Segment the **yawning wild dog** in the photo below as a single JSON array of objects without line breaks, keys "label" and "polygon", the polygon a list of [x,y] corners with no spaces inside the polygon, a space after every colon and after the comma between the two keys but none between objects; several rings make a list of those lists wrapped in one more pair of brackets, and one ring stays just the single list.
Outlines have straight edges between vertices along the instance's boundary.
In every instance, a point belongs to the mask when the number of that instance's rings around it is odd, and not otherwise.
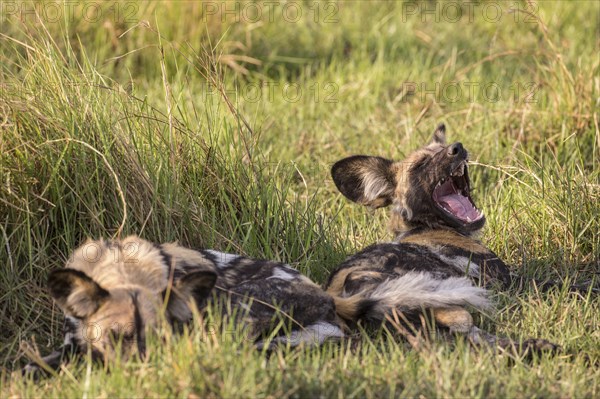
[{"label": "yawning wild dog", "polygon": [[[476,343],[488,343],[500,346],[511,346],[516,344],[508,339],[501,339],[476,328],[468,308],[485,309],[490,306],[485,287],[493,285],[506,286],[510,284],[509,270],[501,260],[475,237],[485,223],[485,215],[476,206],[472,198],[468,168],[468,153],[461,143],[445,144],[445,125],[440,125],[434,133],[432,142],[409,155],[404,161],[395,162],[381,157],[357,155],[343,159],[334,164],[331,171],[333,179],[340,192],[352,201],[374,208],[392,206],[390,226],[395,236],[395,242],[371,245],[357,254],[351,256],[332,273],[326,285],[326,291],[334,297],[338,314],[350,324],[359,322],[380,323],[396,310],[412,321],[425,309],[431,310],[438,324],[454,332],[466,334]],[[520,345],[524,350],[554,348],[554,345],[544,340],[530,339]]]},{"label": "yawning wild dog", "polygon": [[[89,241],[75,251],[64,268],[51,272],[48,282],[50,294],[66,315],[66,327],[64,347],[43,359],[51,368],[58,368],[68,354],[85,353],[89,349],[95,357],[104,360],[114,357],[119,349],[121,357],[125,359],[135,353],[145,356],[145,334],[156,325],[162,312],[170,323],[185,323],[191,320],[193,305],[200,311],[212,303],[226,303],[222,310],[235,309],[234,322],[245,323],[244,339],[252,339],[260,349],[267,344],[271,347],[280,344],[319,344],[328,338],[338,338],[342,336],[332,298],[308,278],[286,264],[249,258],[210,250],[191,250],[172,243],[157,245],[134,236],[120,240]],[[268,342],[262,339],[275,333],[275,337]],[[37,366],[29,365],[27,371],[35,370]],[[281,329],[282,324],[290,327]]]}]

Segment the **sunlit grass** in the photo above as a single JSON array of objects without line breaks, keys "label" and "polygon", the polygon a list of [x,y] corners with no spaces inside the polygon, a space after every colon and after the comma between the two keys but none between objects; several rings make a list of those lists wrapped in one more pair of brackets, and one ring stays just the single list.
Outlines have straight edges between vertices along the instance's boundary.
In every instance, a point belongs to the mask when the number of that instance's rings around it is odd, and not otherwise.
[{"label": "sunlit grass", "polygon": [[[110,364],[109,369],[84,363],[69,365],[54,377],[34,383],[11,373],[27,363],[20,342],[33,342],[44,355],[60,343],[61,316],[44,289],[47,272],[64,264],[70,250],[87,238],[134,233],[156,242],[177,240],[192,247],[208,247],[288,262],[321,284],[345,256],[373,242],[388,239],[385,211],[371,211],[349,203],[338,194],[328,174],[331,163],[358,152],[400,159],[426,141],[437,123],[446,122],[451,140],[461,140],[470,152],[476,200],[489,220],[482,239],[520,275],[577,282],[598,279],[600,244],[599,83],[598,40],[598,5],[593,2],[549,2],[537,4],[532,18],[516,18],[505,4],[503,19],[497,23],[478,16],[452,23],[430,16],[410,15],[402,3],[345,2],[327,10],[322,2],[317,20],[307,7],[298,22],[277,18],[255,22],[207,17],[200,2],[120,2],[120,10],[135,10],[132,19],[117,18],[103,4],[105,17],[93,22],[82,17],[83,3],[77,4],[72,18],[56,21],[9,13],[1,14],[0,81],[0,352],[2,397],[146,396],[217,397],[296,396],[403,397],[598,397],[600,347],[598,298],[592,294],[570,294],[564,289],[541,294],[533,286],[496,295],[499,312],[479,318],[483,327],[511,337],[542,337],[562,345],[564,354],[527,361],[507,355],[471,351],[462,340],[454,344],[435,342],[418,352],[392,337],[358,338],[314,349],[282,350],[268,356],[232,334],[205,335],[199,322],[184,335],[155,337],[149,360]],[[454,98],[447,86],[469,87],[496,85],[502,95],[493,101],[480,90]],[[335,10],[335,20],[325,20],[324,12]]]}]

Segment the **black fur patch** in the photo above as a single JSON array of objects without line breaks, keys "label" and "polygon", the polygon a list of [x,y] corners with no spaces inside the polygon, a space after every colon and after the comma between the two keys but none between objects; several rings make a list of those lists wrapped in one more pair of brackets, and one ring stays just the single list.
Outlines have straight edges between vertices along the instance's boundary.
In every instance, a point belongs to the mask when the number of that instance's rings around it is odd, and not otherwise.
[{"label": "black fur patch", "polygon": [[374,315],[373,309],[377,304],[378,300],[368,299],[364,299],[359,302],[355,315],[357,321],[364,320],[368,322],[376,322],[382,320],[377,320],[373,319],[373,313]]},{"label": "black fur patch", "polygon": [[432,139],[432,142],[444,145],[446,144],[446,128],[444,123],[438,125],[438,126],[434,132]]},{"label": "black fur patch", "polygon": [[217,280],[217,273],[210,271],[195,271],[184,276],[177,284],[182,290],[191,294],[197,304],[199,309],[203,308]]},{"label": "black fur patch", "polygon": [[[464,276],[464,272],[450,266],[427,247],[411,244],[382,243],[380,244],[374,244],[364,249],[358,253],[350,257],[339,266],[330,276],[328,281],[325,286],[326,288],[330,286],[337,273],[344,269],[353,268],[366,271],[370,270],[387,274],[390,277],[403,275],[404,273],[413,271],[420,272],[428,272],[436,279],[444,279],[450,277],[459,277]],[[344,284],[345,292],[350,295],[361,290],[360,284],[349,287]],[[349,288],[353,288],[352,290],[348,291]]]},{"label": "black fur patch", "polygon": [[84,273],[78,270],[70,269],[59,269],[50,273],[48,280],[48,285],[51,296],[57,301],[60,306],[68,309],[72,316],[79,318],[84,317],[84,315],[78,314],[76,310],[66,302],[69,296],[77,286],[83,286],[91,303],[99,304],[110,295],[109,293]]},{"label": "black fur patch", "polygon": [[214,264],[217,264],[218,262],[217,256],[215,254],[208,250],[201,250],[197,252],[199,252],[207,259]]}]

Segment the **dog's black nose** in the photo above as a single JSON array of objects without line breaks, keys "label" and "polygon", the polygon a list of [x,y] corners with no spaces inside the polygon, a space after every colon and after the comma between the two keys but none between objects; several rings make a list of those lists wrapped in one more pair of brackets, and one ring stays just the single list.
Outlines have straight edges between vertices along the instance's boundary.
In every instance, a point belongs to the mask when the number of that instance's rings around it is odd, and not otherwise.
[{"label": "dog's black nose", "polygon": [[456,156],[465,152],[463,145],[459,142],[456,142],[448,147],[447,152],[448,155],[451,156]]}]

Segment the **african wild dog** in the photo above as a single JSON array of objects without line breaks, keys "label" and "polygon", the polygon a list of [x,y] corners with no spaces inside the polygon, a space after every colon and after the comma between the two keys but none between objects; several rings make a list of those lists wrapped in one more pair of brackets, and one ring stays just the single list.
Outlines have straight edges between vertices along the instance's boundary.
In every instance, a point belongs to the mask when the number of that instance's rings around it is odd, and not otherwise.
[{"label": "african wild dog", "polygon": [[[379,157],[358,155],[343,159],[334,164],[331,171],[334,182],[341,193],[352,201],[375,208],[392,205],[390,227],[395,236],[394,242],[375,244],[350,257],[332,273],[326,285],[326,291],[334,297],[338,314],[349,323],[381,323],[394,310],[402,312],[408,320],[416,321],[424,308],[432,311],[437,324],[447,328],[452,332],[467,334],[474,343],[489,343],[500,346],[514,345],[513,341],[498,338],[475,328],[472,317],[467,308],[485,309],[490,306],[485,288],[493,285],[508,286],[511,280],[508,268],[494,253],[477,240],[476,235],[485,224],[485,215],[476,206],[472,198],[468,167],[468,153],[460,142],[446,145],[444,124],[435,129],[432,142],[409,155],[404,161],[396,162]],[[532,339],[523,343],[523,349],[554,348],[548,341]]]},{"label": "african wild dog", "polygon": [[[249,258],[210,250],[192,250],[173,243],[156,245],[134,235],[121,240],[107,240],[89,241],[75,251],[64,268],[51,272],[48,282],[50,294],[66,315],[66,327],[64,347],[43,359],[52,368],[57,368],[68,354],[85,353],[89,349],[95,357],[104,360],[114,358],[119,347],[121,357],[126,359],[137,352],[142,357],[145,352],[145,334],[157,323],[162,311],[171,324],[189,322],[192,316],[192,302],[200,311],[212,303],[226,304],[223,310],[234,309],[234,321],[246,327],[244,339],[253,339],[259,349],[268,344],[268,349],[277,345],[321,344],[327,338],[339,338],[343,336],[335,311],[333,299],[309,279],[286,264]],[[275,336],[271,341],[262,341],[271,334]],[[32,371],[37,368],[31,364],[27,370]],[[290,327],[276,330],[283,324]]]}]

